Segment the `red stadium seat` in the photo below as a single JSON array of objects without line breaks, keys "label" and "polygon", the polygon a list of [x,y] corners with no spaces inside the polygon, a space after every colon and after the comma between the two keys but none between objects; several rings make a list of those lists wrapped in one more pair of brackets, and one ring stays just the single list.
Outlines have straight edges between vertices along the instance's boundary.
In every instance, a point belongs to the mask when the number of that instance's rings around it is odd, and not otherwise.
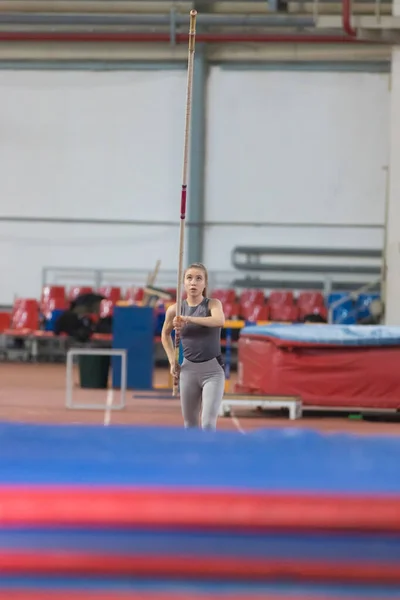
[{"label": "red stadium seat", "polygon": [[15,300],[11,316],[10,328],[5,329],[4,333],[7,335],[28,335],[39,329],[39,302],[35,299],[27,299],[19,298]]},{"label": "red stadium seat", "polygon": [[49,285],[44,287],[43,286],[41,299],[44,301],[51,298],[66,298],[66,294],[65,287],[63,286],[59,286]]},{"label": "red stadium seat", "polygon": [[325,319],[326,321],[328,314],[328,312],[326,307],[324,306],[320,306],[312,304],[308,305],[304,304],[299,308],[299,316],[300,320],[304,320],[305,316],[313,314],[314,315],[319,315]]},{"label": "red stadium seat", "polygon": [[13,324],[16,330],[27,332],[31,332],[36,331],[39,327],[39,322],[38,313],[25,309],[18,313],[18,318],[16,318]]},{"label": "red stadium seat", "polygon": [[100,295],[104,296],[107,300],[111,300],[113,304],[115,304],[119,301],[121,300],[121,289],[118,287],[106,286],[105,287],[101,287],[98,291]]},{"label": "red stadium seat", "polygon": [[294,304],[294,296],[293,291],[285,290],[276,290],[271,292],[268,299],[268,303],[270,307],[285,305],[289,305],[290,306]]},{"label": "red stadium seat", "polygon": [[36,299],[32,298],[18,298],[17,300],[16,298],[14,305],[16,309],[16,312],[21,310],[25,310],[29,312],[38,311],[39,309],[39,303]]},{"label": "red stadium seat", "polygon": [[11,318],[10,327],[12,327],[13,320],[16,314],[20,308],[22,300],[21,298],[16,298],[14,301],[11,312]]},{"label": "red stadium seat", "polygon": [[300,293],[298,299],[297,304],[299,308],[299,317],[302,321],[306,315],[311,314],[319,314],[326,319],[327,311],[325,305],[324,297],[322,293],[318,291],[305,291]]},{"label": "red stadium seat", "polygon": [[239,303],[235,302],[222,302],[224,314],[226,319],[230,320],[239,318],[240,311],[240,307]]},{"label": "red stadium seat", "polygon": [[51,313],[55,310],[68,310],[68,303],[65,298],[60,298],[54,297],[56,298],[50,298],[47,300],[41,302],[40,309],[46,319],[49,319],[51,317]]},{"label": "red stadium seat", "polygon": [[297,302],[298,306],[301,307],[305,305],[308,306],[312,305],[313,306],[325,306],[325,302],[324,297],[322,293],[318,291],[304,291],[299,294]]},{"label": "red stadium seat", "polygon": [[234,289],[216,289],[212,291],[211,296],[213,298],[219,299],[223,304],[228,303],[235,303],[236,301],[236,293]]},{"label": "red stadium seat", "polygon": [[10,328],[11,322],[11,313],[7,312],[0,312],[0,333],[3,333],[5,330]]},{"label": "red stadium seat", "polygon": [[265,303],[265,296],[263,291],[258,289],[248,289],[241,292],[240,297],[240,304],[248,303],[262,305]]},{"label": "red stadium seat", "polygon": [[264,304],[261,305],[248,302],[241,306],[241,315],[244,320],[253,322],[260,321],[267,321],[269,318],[269,307]]},{"label": "red stadium seat", "polygon": [[299,317],[299,310],[297,306],[288,304],[278,304],[270,307],[270,317],[271,321],[288,322],[294,322],[298,321]]},{"label": "red stadium seat", "polygon": [[113,315],[113,310],[114,304],[112,300],[110,299],[105,299],[100,302],[99,315],[100,319],[105,318]]}]

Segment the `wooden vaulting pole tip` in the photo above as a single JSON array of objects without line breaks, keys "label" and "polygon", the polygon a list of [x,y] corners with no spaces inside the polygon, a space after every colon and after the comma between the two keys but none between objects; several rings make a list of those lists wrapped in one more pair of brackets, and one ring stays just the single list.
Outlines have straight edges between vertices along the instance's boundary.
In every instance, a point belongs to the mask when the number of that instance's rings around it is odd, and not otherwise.
[{"label": "wooden vaulting pole tip", "polygon": [[190,13],[189,37],[189,52],[194,52],[194,48],[196,31],[196,23],[197,11],[193,8]]}]

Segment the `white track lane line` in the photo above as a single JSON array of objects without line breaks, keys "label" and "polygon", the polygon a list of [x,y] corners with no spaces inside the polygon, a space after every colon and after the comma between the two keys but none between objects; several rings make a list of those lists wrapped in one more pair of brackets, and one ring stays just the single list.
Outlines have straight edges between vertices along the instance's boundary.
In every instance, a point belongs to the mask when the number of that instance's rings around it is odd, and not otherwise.
[{"label": "white track lane line", "polygon": [[242,434],[245,435],[246,433],[243,428],[242,428],[239,420],[234,414],[232,410],[231,409],[230,415],[233,422],[238,431]]},{"label": "white track lane line", "polygon": [[107,392],[106,409],[104,417],[104,426],[108,426],[110,424],[111,418],[111,412],[113,401],[113,390],[111,387]]}]

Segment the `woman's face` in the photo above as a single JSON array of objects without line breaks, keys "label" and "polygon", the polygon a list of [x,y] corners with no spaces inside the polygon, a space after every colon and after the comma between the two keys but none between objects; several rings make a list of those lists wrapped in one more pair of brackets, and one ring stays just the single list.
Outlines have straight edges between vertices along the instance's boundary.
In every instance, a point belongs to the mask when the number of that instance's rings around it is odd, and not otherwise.
[{"label": "woman's face", "polygon": [[204,271],[201,269],[195,268],[191,268],[186,271],[184,283],[185,290],[188,297],[196,298],[202,295],[203,291],[206,286],[206,279]]}]

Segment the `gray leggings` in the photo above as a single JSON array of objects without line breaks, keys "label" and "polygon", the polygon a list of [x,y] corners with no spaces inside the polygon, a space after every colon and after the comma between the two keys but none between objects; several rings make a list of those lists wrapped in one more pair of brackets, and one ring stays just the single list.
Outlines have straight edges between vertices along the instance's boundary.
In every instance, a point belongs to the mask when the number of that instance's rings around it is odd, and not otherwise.
[{"label": "gray leggings", "polygon": [[181,367],[180,376],[180,392],[182,412],[185,426],[186,428],[199,426],[199,422],[200,408],[202,408],[201,415],[201,425],[203,429],[208,429],[215,430],[220,406],[224,394],[225,376],[224,370],[216,358],[200,363],[194,363],[184,359]]}]

